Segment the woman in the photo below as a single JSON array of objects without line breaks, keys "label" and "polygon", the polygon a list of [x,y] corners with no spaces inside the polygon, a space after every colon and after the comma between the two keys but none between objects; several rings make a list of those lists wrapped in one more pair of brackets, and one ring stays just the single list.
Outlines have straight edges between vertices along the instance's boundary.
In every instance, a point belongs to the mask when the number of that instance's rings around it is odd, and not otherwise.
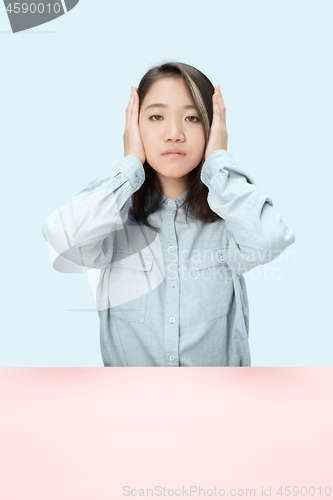
[{"label": "woman", "polygon": [[66,272],[77,272],[82,265],[98,273],[96,300],[100,323],[100,343],[104,366],[251,366],[248,338],[249,330],[249,312],[244,273],[259,265],[273,260],[295,241],[294,231],[283,222],[280,214],[275,211],[270,198],[259,194],[252,177],[241,169],[227,150],[226,110],[219,85],[215,87],[203,73],[191,66],[180,63],[166,63],[149,70],[132,92],[126,111],[126,122],[124,134],[124,157],[117,165],[93,180],[66,205],[48,217],[42,232],[52,248],[55,269]]}]

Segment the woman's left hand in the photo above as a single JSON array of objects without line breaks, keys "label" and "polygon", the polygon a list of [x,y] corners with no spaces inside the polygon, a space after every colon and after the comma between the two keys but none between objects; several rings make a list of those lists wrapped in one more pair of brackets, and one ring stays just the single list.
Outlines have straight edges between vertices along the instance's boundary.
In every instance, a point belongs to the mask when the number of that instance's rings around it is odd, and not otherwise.
[{"label": "woman's left hand", "polygon": [[220,85],[215,85],[215,92],[212,97],[213,103],[213,119],[210,131],[209,139],[207,145],[205,153],[205,161],[209,154],[216,150],[221,149],[227,150],[227,146],[228,136],[226,125],[226,108],[221,94]]}]

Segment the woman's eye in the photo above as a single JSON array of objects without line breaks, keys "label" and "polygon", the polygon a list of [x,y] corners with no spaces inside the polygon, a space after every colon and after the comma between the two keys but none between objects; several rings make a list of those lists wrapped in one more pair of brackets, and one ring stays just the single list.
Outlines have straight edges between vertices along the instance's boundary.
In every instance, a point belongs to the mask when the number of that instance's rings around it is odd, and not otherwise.
[{"label": "woman's eye", "polygon": [[[162,116],[160,115],[152,115],[150,118],[150,120],[155,121],[161,121],[158,119],[154,119],[155,117],[162,118]],[[189,120],[194,122],[196,121],[199,121],[198,117],[194,116],[189,116],[186,118],[191,118],[195,120]]]}]

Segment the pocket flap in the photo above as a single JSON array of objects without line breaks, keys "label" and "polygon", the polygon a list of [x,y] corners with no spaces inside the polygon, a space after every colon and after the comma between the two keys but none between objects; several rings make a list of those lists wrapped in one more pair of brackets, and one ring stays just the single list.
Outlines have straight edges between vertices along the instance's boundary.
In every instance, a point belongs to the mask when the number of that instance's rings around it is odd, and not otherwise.
[{"label": "pocket flap", "polygon": [[194,268],[199,271],[200,270],[206,269],[217,266],[227,265],[226,258],[226,253],[227,247],[222,248],[221,247],[207,251],[202,252],[202,259],[196,262],[192,262]]},{"label": "pocket flap", "polygon": [[144,262],[144,267],[138,253],[134,254],[125,253],[124,251],[114,251],[111,264],[111,268],[116,268],[129,269],[137,272],[150,271],[152,268],[154,257],[148,256],[141,254]]}]

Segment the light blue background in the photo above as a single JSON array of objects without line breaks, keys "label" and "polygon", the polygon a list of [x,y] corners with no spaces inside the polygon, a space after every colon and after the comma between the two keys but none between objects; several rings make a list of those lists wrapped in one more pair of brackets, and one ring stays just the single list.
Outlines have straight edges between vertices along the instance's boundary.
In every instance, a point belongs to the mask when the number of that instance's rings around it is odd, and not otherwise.
[{"label": "light blue background", "polygon": [[82,0],[71,12],[49,23],[21,33],[12,34],[4,6],[0,7],[1,84],[1,226],[2,278],[0,356],[0,366],[103,366],[99,344],[99,322],[97,312],[72,312],[68,309],[92,309],[95,305],[87,275],[62,274],[53,270],[41,228],[47,216],[97,175],[119,162],[123,155],[123,132],[131,85],[137,85],[145,72],[154,65],[169,61],[178,61],[193,65],[205,73],[214,84],[220,84],[227,111],[228,148],[243,169],[253,176],[260,193],[270,196],[276,209],[296,232],[296,241],[279,260],[245,274],[250,304],[250,346],[253,366],[333,366],[331,257],[332,243],[332,80],[331,65],[332,34],[331,26],[333,10],[330,2],[210,1],[163,2],[149,1],[111,2]]}]

